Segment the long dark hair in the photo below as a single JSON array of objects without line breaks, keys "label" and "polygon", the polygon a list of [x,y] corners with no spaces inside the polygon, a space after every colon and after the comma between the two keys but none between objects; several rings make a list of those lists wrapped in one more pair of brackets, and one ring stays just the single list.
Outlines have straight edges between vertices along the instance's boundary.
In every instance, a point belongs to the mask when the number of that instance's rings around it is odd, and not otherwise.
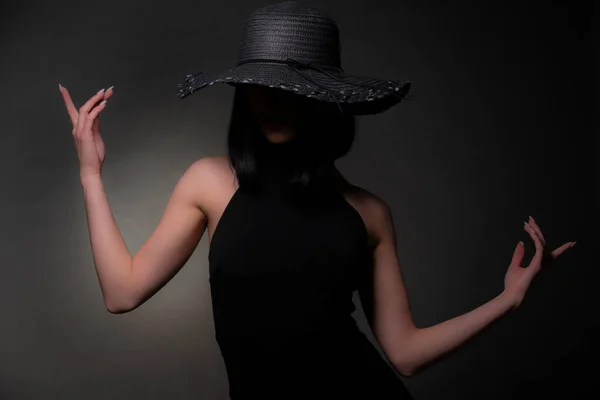
[{"label": "long dark hair", "polygon": [[[302,150],[301,156],[284,182],[298,188],[310,188],[330,177],[335,160],[346,155],[352,147],[356,132],[356,124],[354,115],[340,112],[336,103],[330,103],[307,98],[300,98],[298,103],[302,108],[302,116],[294,140]],[[261,187],[261,158],[265,155],[261,151],[267,141],[245,95],[243,85],[236,86],[228,132],[227,142],[229,162],[236,174],[240,188],[251,190]]]}]

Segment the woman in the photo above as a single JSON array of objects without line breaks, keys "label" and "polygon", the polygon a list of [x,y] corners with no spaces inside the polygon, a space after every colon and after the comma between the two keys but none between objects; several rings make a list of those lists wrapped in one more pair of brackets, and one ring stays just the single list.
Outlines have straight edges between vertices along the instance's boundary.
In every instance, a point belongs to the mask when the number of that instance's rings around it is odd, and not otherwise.
[{"label": "woman", "polygon": [[[406,97],[411,83],[350,76],[341,70],[337,27],[332,19],[318,11],[290,1],[257,9],[248,19],[237,66],[223,73],[188,75],[177,91],[181,98],[218,81],[236,86],[228,139],[228,157],[208,157],[195,162],[178,182],[156,231],[132,258],[111,215],[100,177],[105,154],[98,128],[98,118],[113,90],[101,91],[76,110],[66,89],[60,87],[71,118],[79,160],[94,260],[107,309],[115,314],[136,309],[171,279],[189,258],[207,228],[210,239],[209,268],[216,337],[226,364],[231,399],[301,399],[310,398],[381,399],[408,399],[412,398],[394,371],[408,378],[453,350],[522,301],[529,284],[541,267],[545,239],[533,218],[524,226],[537,247],[529,268],[520,267],[525,252],[520,241],[506,275],[504,291],[489,302],[468,313],[429,328],[418,328],[414,325],[396,251],[396,242],[390,209],[382,199],[346,181],[333,163],[348,152],[354,138],[354,115],[382,112]],[[353,320],[352,291],[358,290],[368,321],[389,362],[389,367]],[[569,241],[550,254],[556,257],[575,243]]]}]

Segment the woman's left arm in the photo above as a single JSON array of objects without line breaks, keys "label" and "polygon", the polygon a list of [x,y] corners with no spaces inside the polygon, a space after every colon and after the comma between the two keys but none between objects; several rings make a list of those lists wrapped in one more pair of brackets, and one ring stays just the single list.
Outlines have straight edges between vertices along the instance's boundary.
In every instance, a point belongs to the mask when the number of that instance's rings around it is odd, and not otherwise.
[{"label": "woman's left arm", "polygon": [[[519,306],[533,278],[541,268],[544,253],[545,239],[536,223],[530,218],[529,223],[525,223],[525,230],[531,235],[536,247],[536,252],[529,265],[525,268],[520,266],[524,253],[523,242],[518,244],[507,272],[503,292],[489,301],[467,313],[426,328],[417,328],[414,323],[396,249],[396,237],[390,209],[385,202],[377,198],[368,209],[373,222],[372,229],[378,239],[373,251],[373,267],[372,282],[359,290],[361,302],[374,334],[385,353],[400,374],[408,378],[456,349],[507,312]],[[568,242],[547,255],[555,258],[576,243]]]},{"label": "woman's left arm", "polygon": [[405,341],[403,353],[394,364],[398,370],[406,376],[412,376],[459,347],[480,332],[494,321],[515,307],[512,299],[503,292],[487,302],[469,312],[429,327],[415,329],[409,337],[397,339]]}]

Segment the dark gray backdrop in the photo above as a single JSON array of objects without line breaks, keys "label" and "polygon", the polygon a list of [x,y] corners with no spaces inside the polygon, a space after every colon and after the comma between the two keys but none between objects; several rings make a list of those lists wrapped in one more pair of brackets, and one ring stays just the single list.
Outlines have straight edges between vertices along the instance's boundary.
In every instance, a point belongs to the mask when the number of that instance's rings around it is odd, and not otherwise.
[{"label": "dark gray backdrop", "polygon": [[[587,42],[591,11],[565,2],[467,1],[329,1],[311,3],[334,15],[342,32],[344,68],[352,73],[412,80],[414,98],[381,115],[359,118],[359,135],[352,152],[337,165],[350,181],[379,195],[392,207],[399,252],[416,324],[422,328],[467,312],[499,294],[513,248],[523,238],[531,257],[532,245],[522,226],[529,213],[537,218],[551,245],[581,240],[556,266],[544,270],[521,306],[446,359],[405,382],[416,399],[485,399],[516,398],[515,393],[543,394],[579,388],[587,382],[581,363],[596,316],[584,254],[593,247],[583,232],[589,223],[595,179],[588,178],[591,149],[589,113],[591,55]],[[227,379],[214,335],[208,284],[206,235],[184,269],[154,297],[132,313],[117,316],[106,312],[93,264],[71,127],[57,83],[66,85],[78,107],[100,89],[115,85],[115,92],[101,116],[101,131],[108,149],[103,175],[110,206],[131,252],[135,252],[155,228],[176,181],[196,158],[225,154],[225,138],[233,91],[230,86],[213,86],[180,101],[175,94],[176,85],[186,73],[227,68],[234,63],[245,17],[268,1],[173,1],[165,2],[3,2],[0,45],[2,94],[2,267],[0,271],[0,399],[226,399]],[[361,312],[355,313],[371,339]]]}]

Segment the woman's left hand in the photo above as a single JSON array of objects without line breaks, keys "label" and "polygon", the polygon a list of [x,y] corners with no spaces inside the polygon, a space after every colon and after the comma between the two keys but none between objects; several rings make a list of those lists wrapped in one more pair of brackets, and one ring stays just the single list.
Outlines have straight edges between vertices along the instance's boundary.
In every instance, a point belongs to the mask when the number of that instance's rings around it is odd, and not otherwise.
[{"label": "woman's left hand", "polygon": [[524,230],[528,232],[534,242],[536,250],[534,255],[530,263],[527,267],[520,267],[524,256],[524,246],[522,240],[517,246],[514,252],[511,263],[508,268],[505,278],[504,287],[504,293],[511,301],[515,308],[521,304],[526,292],[535,276],[546,263],[553,260],[570,248],[574,246],[576,242],[567,242],[549,253],[545,248],[546,241],[539,227],[533,218],[529,216],[529,223],[525,222]]}]

